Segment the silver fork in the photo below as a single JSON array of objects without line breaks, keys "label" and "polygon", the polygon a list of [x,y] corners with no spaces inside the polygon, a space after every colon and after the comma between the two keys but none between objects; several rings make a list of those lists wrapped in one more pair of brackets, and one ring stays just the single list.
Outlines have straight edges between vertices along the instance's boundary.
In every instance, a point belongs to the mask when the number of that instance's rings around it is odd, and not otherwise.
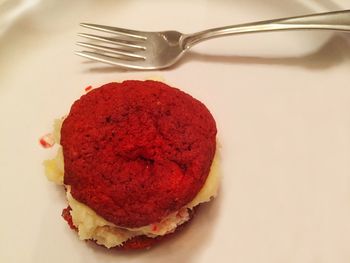
[{"label": "silver fork", "polygon": [[[185,34],[175,31],[147,32],[94,24],[82,23],[81,26],[113,35],[111,36],[101,36],[83,33],[77,35],[95,41],[90,43],[80,42],[76,43],[80,46],[94,50],[76,52],[77,55],[90,59],[126,68],[145,70],[151,70],[165,68],[170,66],[177,62],[192,46],[202,41],[218,37],[245,33],[262,32],[284,30],[309,29],[328,30],[334,30],[350,32],[350,10],[314,14],[303,16],[284,18],[230,26],[221,27],[207,30],[191,34]],[[94,42],[102,42],[106,45],[101,45]]]}]

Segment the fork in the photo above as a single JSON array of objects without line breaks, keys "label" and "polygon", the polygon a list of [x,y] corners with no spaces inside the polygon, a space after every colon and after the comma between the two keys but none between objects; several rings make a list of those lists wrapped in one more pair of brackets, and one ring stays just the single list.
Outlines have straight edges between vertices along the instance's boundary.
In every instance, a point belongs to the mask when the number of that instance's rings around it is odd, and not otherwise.
[{"label": "fork", "polygon": [[[83,27],[110,34],[113,36],[102,36],[83,33],[77,35],[94,41],[89,43],[83,42],[77,42],[77,45],[93,50],[76,52],[77,55],[93,60],[131,69],[146,70],[162,69],[173,65],[194,45],[206,40],[218,37],[239,34],[258,32],[304,29],[331,30],[350,32],[350,10],[339,11],[313,14],[309,15],[262,21],[244,24],[215,28],[206,30],[191,34],[183,34],[177,31],[166,31],[154,32],[140,31],[101,25],[85,23],[79,24]],[[101,45],[95,42],[102,42],[106,45]]]}]

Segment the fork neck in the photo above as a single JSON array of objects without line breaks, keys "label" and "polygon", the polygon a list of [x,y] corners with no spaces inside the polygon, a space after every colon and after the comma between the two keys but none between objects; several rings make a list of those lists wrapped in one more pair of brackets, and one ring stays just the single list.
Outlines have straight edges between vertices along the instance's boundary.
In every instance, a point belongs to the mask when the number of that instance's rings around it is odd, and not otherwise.
[{"label": "fork neck", "polygon": [[331,30],[336,30],[350,32],[350,10],[342,10],[333,12],[321,13],[303,16],[292,17],[279,19],[269,20],[251,23],[215,28],[191,34],[185,35],[182,40],[182,45],[184,49],[188,49],[194,45],[208,39],[231,35],[258,32],[262,32],[298,29],[308,29]]}]

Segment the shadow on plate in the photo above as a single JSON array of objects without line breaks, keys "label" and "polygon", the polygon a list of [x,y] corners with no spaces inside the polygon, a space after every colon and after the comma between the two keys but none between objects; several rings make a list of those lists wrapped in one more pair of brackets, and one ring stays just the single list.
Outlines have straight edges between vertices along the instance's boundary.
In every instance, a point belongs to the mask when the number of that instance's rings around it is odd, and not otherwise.
[{"label": "shadow on plate", "polygon": [[322,7],[325,8],[329,10],[339,10],[343,8],[340,6],[335,2],[331,0],[315,0],[313,1]]},{"label": "shadow on plate", "polygon": [[246,6],[252,6],[257,7],[260,9],[264,9],[264,8],[277,10],[282,13],[291,13],[295,12],[296,14],[300,14],[300,12],[305,13],[309,13],[316,12],[315,8],[316,9],[320,9],[325,12],[339,10],[343,9],[343,7],[339,5],[336,1],[330,0],[309,0],[305,1],[303,0],[289,1],[271,0],[267,1],[255,0],[237,0],[233,1],[229,0],[215,0],[215,2],[223,2],[231,4],[234,6],[242,4]]}]

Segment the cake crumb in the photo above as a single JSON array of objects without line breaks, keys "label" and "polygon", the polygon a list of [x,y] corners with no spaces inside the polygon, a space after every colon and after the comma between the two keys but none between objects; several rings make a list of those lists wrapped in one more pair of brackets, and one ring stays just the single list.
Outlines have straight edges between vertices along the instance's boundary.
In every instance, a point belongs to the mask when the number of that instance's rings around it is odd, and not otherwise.
[{"label": "cake crumb", "polygon": [[53,147],[54,143],[55,145],[55,141],[53,135],[54,134],[49,133],[47,134],[46,134],[39,139],[39,141],[40,145],[44,148],[49,148]]},{"label": "cake crumb", "polygon": [[92,86],[90,85],[86,87],[85,88],[85,92],[88,92],[92,90]]}]

